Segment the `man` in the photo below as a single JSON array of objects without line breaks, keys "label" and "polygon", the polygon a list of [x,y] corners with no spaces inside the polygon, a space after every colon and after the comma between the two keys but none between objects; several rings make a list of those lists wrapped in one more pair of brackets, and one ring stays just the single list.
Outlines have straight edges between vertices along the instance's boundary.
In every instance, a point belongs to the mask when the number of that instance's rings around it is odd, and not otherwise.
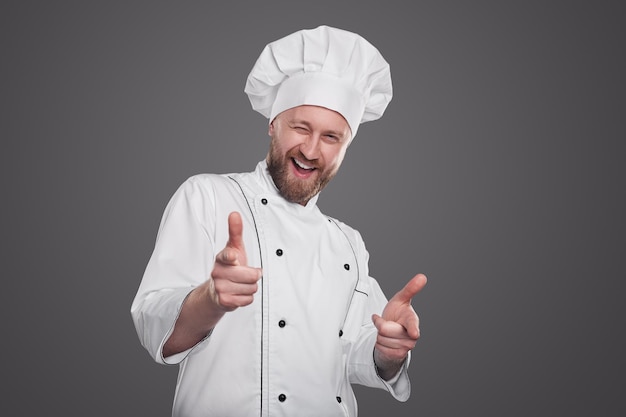
[{"label": "man", "polygon": [[177,190],[165,210],[153,252],[130,310],[141,342],[157,362],[181,365],[173,407],[173,416],[357,416],[357,406],[351,383],[386,389],[399,401],[406,401],[411,391],[407,372],[411,351],[419,336],[418,318],[409,301],[427,283],[424,275],[418,274],[388,302],[376,281],[368,275],[368,254],[358,231],[320,212],[316,204],[319,193],[337,172],[360,123],[380,118],[392,96],[389,66],[376,49],[357,34],[321,25],[317,29],[299,31],[267,45],[250,73],[245,90],[254,108],[269,119],[270,150],[252,173],[221,175],[207,174],[192,176]]}]

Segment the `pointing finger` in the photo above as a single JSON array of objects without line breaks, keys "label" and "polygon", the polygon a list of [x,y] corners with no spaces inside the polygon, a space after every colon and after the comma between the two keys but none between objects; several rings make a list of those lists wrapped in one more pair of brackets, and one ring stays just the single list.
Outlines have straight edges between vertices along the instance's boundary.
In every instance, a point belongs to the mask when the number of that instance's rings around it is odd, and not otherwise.
[{"label": "pointing finger", "polygon": [[225,247],[217,256],[216,259],[220,263],[228,265],[247,265],[247,260],[243,238],[243,222],[240,213],[234,211],[229,214],[228,219],[228,225],[229,237]]},{"label": "pointing finger", "polygon": [[413,297],[426,285],[427,279],[425,275],[421,274],[417,274],[393,297],[397,300],[404,302],[410,302]]},{"label": "pointing finger", "polygon": [[242,234],[243,232],[243,224],[241,216],[238,212],[231,212],[228,218],[229,239],[227,245],[227,246],[242,250],[244,247]]}]

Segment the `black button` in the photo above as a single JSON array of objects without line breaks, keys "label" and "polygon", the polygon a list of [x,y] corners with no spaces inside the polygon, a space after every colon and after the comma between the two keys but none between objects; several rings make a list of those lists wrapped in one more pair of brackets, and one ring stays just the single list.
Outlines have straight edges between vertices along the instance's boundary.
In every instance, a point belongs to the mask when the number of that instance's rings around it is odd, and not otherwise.
[{"label": "black button", "polygon": [[338,403],[341,403],[342,401],[341,397],[339,396],[337,396],[336,399]]},{"label": "black button", "polygon": [[276,251],[276,255],[278,256],[282,256],[283,254],[283,250],[281,249],[277,249]]},{"label": "black button", "polygon": [[284,402],[286,400],[286,396],[285,394],[281,394],[278,396],[278,400],[281,402]]},{"label": "black button", "polygon": [[266,205],[268,202],[269,201],[265,198],[262,198],[261,201],[263,205]]},{"label": "black button", "polygon": [[342,337],[343,336],[343,332],[341,329],[339,332],[339,337]]},{"label": "black button", "polygon": [[283,328],[284,326],[285,328],[286,322],[284,320],[280,320],[278,323],[279,327]]},{"label": "black button", "polygon": [[351,269],[350,268],[350,265],[348,264],[344,264],[344,268],[347,270]]}]

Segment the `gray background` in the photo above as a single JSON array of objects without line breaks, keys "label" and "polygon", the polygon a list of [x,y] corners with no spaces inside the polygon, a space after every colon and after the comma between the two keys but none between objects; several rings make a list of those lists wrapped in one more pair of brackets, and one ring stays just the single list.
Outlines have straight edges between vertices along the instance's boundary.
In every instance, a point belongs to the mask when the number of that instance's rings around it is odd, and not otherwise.
[{"label": "gray background", "polygon": [[20,415],[64,415],[169,416],[177,368],[155,365],[140,345],[128,311],[149,256],[165,204],[179,184],[194,173],[251,171],[267,150],[266,119],[251,110],[242,86],[263,45],[294,31],[326,24],[360,33],[380,49],[391,65],[395,95],[382,120],[362,125],[337,178],[320,196],[321,209],[361,230],[371,255],[371,272],[390,296],[418,271],[429,275],[429,285],[412,301],[422,320],[422,335],[410,369],[414,394],[407,403],[397,403],[383,391],[357,388],[361,416],[485,416],[624,415],[624,317],[622,297],[625,251],[625,101],[624,9],[615,2],[497,1],[335,2],[157,2],[4,2],[0,5],[2,224],[2,414],[15,407]]}]

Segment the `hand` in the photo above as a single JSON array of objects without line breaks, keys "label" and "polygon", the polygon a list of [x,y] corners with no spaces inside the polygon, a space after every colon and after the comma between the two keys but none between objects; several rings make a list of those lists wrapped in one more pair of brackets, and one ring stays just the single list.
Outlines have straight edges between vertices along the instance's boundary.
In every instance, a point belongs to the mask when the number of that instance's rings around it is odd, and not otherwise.
[{"label": "hand", "polygon": [[[425,285],[427,281],[426,276],[422,274],[417,274],[397,293],[390,299],[383,311],[382,316],[375,314],[371,317],[378,332],[374,353],[376,364],[382,377],[387,380],[396,373],[406,358],[409,351],[414,348],[420,335],[419,326],[419,319],[411,304],[411,300]],[[387,378],[382,374],[390,374]]]},{"label": "hand", "polygon": [[239,212],[231,212],[228,218],[229,239],[224,249],[217,254],[211,277],[208,281],[208,291],[210,300],[219,308],[224,311],[230,311],[251,304],[258,287],[258,281],[261,277],[261,268],[248,267],[242,234],[243,230],[243,224]]},{"label": "hand", "polygon": [[168,357],[174,354],[182,352],[192,347],[204,338],[216,325],[226,313],[240,307],[248,305],[253,302],[253,297],[257,290],[257,283],[261,276],[261,268],[247,267],[247,260],[242,236],[243,224],[239,213],[233,212],[228,216],[229,234],[229,239],[224,249],[217,254],[213,270],[210,277],[201,285],[191,292],[184,302],[172,333],[163,346],[163,356]]}]

